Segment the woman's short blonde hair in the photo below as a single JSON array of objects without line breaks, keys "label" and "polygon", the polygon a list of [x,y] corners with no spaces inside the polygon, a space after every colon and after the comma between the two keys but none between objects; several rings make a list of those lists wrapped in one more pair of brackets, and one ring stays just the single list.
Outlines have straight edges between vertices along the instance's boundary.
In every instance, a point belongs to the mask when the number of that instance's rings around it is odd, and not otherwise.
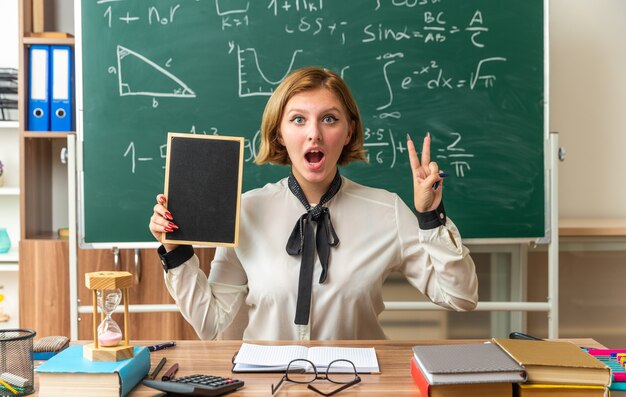
[{"label": "woman's short blonde hair", "polygon": [[279,141],[279,129],[285,106],[292,97],[299,93],[324,87],[334,93],[341,102],[346,110],[351,122],[354,122],[354,129],[350,141],[343,149],[338,161],[338,165],[345,165],[353,161],[366,161],[365,155],[363,127],[358,107],[349,88],[340,76],[329,70],[318,67],[304,67],[293,72],[284,79],[269,99],[264,110],[261,125],[261,141],[259,153],[255,161],[258,165],[269,163],[274,164],[287,165],[291,163],[286,148]]}]

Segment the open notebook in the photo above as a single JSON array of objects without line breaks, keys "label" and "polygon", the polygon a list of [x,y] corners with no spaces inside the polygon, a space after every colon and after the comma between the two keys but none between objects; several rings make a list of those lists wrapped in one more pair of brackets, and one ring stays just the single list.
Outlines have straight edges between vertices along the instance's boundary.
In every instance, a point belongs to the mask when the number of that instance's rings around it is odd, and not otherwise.
[{"label": "open notebook", "polygon": [[[233,372],[284,372],[291,361],[295,359],[306,359],[314,363],[318,372],[325,372],[332,361],[338,359],[345,359],[351,361],[355,366],[358,373],[365,373],[380,372],[376,353],[374,348],[354,348],[319,346],[315,347],[309,347],[296,345],[274,346],[243,343],[234,360]],[[353,372],[352,367],[339,365],[333,364],[331,371],[336,372]],[[307,372],[314,372],[313,368],[309,367],[301,367]]]}]

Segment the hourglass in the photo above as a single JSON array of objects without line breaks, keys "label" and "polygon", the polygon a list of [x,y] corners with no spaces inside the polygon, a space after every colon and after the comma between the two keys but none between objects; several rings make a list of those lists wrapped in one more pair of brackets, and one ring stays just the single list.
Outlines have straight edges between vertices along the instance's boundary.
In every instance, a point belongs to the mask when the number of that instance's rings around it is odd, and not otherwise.
[{"label": "hourglass", "polygon": [[[128,289],[132,286],[133,278],[132,274],[127,272],[94,272],[85,274],[86,286],[92,291],[93,307],[93,322],[94,342],[84,346],[83,356],[92,361],[118,361],[133,357],[134,353],[133,347],[129,345],[128,330]],[[112,317],[112,315],[123,299],[124,305],[124,333]],[[98,306],[102,312],[101,320],[98,325]],[[123,344],[119,345],[123,338]]]}]

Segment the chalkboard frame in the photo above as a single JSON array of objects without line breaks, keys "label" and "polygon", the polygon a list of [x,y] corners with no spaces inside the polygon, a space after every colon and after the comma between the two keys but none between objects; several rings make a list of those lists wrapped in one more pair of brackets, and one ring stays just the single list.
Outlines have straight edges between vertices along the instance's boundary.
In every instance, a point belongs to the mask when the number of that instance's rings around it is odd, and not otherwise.
[{"label": "chalkboard frame", "polygon": [[[165,205],[176,218],[174,222],[179,228],[170,233],[163,233],[161,242],[173,244],[187,244],[201,246],[213,246],[236,247],[238,243],[243,171],[243,137],[200,135],[169,132],[168,136],[164,192],[168,199]],[[219,159],[210,157],[219,153]]]}]

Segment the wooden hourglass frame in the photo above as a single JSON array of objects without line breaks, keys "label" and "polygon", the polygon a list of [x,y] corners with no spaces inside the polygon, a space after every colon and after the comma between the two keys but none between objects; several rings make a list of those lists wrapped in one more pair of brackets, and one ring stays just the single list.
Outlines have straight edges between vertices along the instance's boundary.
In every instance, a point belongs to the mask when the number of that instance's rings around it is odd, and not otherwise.
[{"label": "wooden hourglass frame", "polygon": [[[94,335],[93,342],[84,346],[83,351],[83,357],[91,361],[119,361],[130,358],[134,356],[134,348],[129,343],[129,337],[128,326],[129,322],[128,297],[128,288],[132,287],[133,281],[133,275],[128,272],[111,271],[107,272],[94,272],[85,274],[85,280],[87,288],[92,290],[93,308],[93,331]],[[102,301],[104,301],[104,291],[120,289],[122,292],[122,299],[124,306],[124,323],[123,340],[116,346],[100,346],[98,338],[98,301],[97,290],[102,291]],[[104,320],[104,312],[101,313],[101,321]]]}]

